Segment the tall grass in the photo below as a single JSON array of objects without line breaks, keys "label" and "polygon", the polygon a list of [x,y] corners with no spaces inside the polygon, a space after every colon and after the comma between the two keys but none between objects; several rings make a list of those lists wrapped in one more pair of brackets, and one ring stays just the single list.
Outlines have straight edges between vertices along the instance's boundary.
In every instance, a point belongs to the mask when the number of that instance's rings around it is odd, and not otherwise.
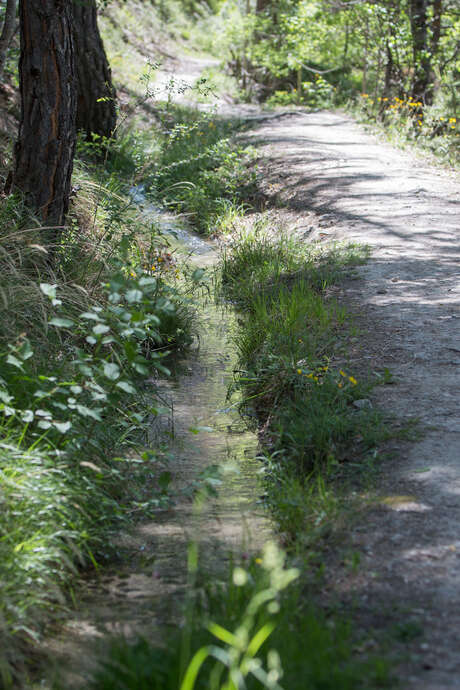
[{"label": "tall grass", "polygon": [[340,345],[349,327],[350,318],[345,309],[328,294],[328,289],[353,267],[365,260],[367,253],[365,248],[350,246],[325,249],[318,245],[308,246],[270,228],[258,227],[253,231],[238,236],[223,253],[220,266],[221,290],[224,296],[234,301],[240,315],[235,341],[239,354],[239,365],[235,381],[243,396],[242,411],[259,430],[265,451],[268,499],[281,530],[287,540],[303,539],[314,523],[328,523],[336,513],[338,502],[328,484],[331,477],[342,474],[342,467],[365,464],[366,455],[386,433],[380,414],[367,404],[355,406],[353,401],[366,399],[373,383],[349,370],[340,353]]}]

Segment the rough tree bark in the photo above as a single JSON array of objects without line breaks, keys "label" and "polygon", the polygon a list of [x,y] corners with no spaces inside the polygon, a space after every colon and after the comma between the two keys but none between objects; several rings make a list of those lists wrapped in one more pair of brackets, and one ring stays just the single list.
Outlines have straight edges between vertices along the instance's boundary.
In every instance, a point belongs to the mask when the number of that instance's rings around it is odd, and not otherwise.
[{"label": "rough tree bark", "polygon": [[112,83],[111,72],[97,24],[97,9],[95,0],[74,0],[74,12],[75,40],[77,60],[78,91],[77,128],[85,131],[89,140],[93,134],[108,138],[112,136],[116,126],[116,108],[115,104],[116,94]]},{"label": "rough tree bark", "polygon": [[21,54],[19,65],[21,104],[21,119],[18,140],[15,147],[15,168],[11,180],[13,188],[17,188],[24,193],[26,203],[47,226],[62,226],[68,209],[76,134],[75,121],[77,87],[75,69],[75,58],[72,27],[72,4],[67,0],[19,0]]},{"label": "rough tree bark", "polygon": [[16,28],[16,18],[17,0],[7,0],[5,11],[4,23],[0,39],[0,79],[2,79],[7,56],[8,50]]}]

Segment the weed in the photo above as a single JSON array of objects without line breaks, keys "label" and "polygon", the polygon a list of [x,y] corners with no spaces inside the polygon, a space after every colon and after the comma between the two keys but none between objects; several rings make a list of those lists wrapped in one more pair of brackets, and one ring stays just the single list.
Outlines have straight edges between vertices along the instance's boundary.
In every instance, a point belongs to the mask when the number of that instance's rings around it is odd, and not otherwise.
[{"label": "weed", "polygon": [[189,594],[194,603],[188,607],[183,630],[171,629],[163,647],[156,647],[143,638],[131,644],[123,640],[115,641],[106,660],[90,686],[96,690],[122,690],[160,688],[164,690],[227,690],[264,688],[298,690],[327,690],[384,687],[389,683],[388,667],[381,658],[369,658],[358,661],[353,654],[353,640],[349,624],[344,621],[330,619],[305,601],[301,594],[301,587],[293,581],[300,575],[295,569],[286,567],[282,553],[272,544],[268,544],[261,558],[256,557],[236,563],[232,560],[225,580],[219,581],[207,574],[199,573]]}]

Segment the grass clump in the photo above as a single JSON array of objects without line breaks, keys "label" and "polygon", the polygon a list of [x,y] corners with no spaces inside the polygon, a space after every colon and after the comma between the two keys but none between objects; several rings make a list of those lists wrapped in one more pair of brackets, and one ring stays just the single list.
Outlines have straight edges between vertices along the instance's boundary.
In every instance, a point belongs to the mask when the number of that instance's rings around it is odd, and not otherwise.
[{"label": "grass clump", "polygon": [[331,477],[342,475],[344,467],[359,465],[385,433],[380,415],[370,405],[368,397],[372,384],[351,372],[344,363],[340,348],[348,327],[347,311],[330,295],[330,288],[351,267],[364,262],[367,253],[365,249],[353,246],[325,249],[316,245],[312,248],[284,235],[274,236],[266,228],[256,230],[238,237],[223,254],[220,267],[222,293],[236,303],[240,316],[240,327],[235,336],[239,354],[239,368],[234,385],[242,392],[242,409],[259,429],[267,456],[268,496],[281,530],[292,540],[300,535],[321,515],[327,524],[337,509],[337,499],[328,484]]},{"label": "grass clump", "polygon": [[270,543],[265,546],[263,556],[232,563],[223,581],[205,574],[194,578],[194,585],[189,594],[183,628],[170,630],[163,646],[155,646],[145,638],[129,643],[124,640],[115,640],[108,656],[90,686],[94,690],[152,690],[231,690],[244,687],[248,689],[293,690],[326,690],[388,687],[389,675],[387,664],[377,656],[357,660],[353,652],[354,642],[348,623],[335,619],[331,625],[327,617],[302,599],[297,569],[286,567],[284,556],[277,547]]}]

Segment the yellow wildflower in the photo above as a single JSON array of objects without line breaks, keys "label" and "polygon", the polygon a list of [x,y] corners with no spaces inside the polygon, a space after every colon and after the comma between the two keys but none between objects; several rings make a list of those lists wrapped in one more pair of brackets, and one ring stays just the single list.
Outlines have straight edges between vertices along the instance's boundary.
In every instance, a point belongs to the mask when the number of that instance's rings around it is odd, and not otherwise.
[{"label": "yellow wildflower", "polygon": [[342,370],[339,371],[339,372],[341,376],[345,377],[347,376],[345,372]]},{"label": "yellow wildflower", "polygon": [[297,374],[300,374],[298,375],[302,374],[302,370],[301,369],[297,369]]},{"label": "yellow wildflower", "polygon": [[357,381],[353,376],[349,376],[351,377],[348,377],[350,382],[354,385],[358,384],[357,383]]}]

